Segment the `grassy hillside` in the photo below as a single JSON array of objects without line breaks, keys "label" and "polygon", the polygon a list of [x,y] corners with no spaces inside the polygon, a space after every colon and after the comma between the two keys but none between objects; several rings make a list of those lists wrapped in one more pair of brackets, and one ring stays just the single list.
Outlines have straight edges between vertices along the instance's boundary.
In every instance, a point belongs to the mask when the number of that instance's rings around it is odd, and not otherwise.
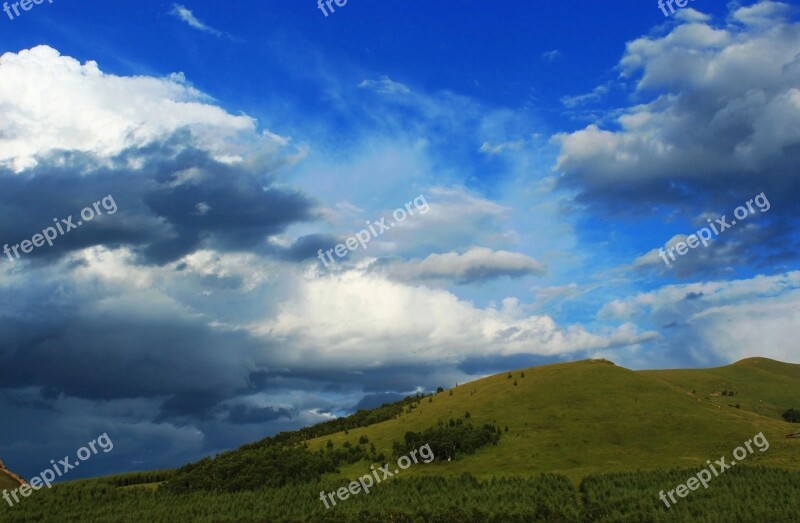
[{"label": "grassy hillside", "polygon": [[[604,361],[592,360],[530,368],[492,376],[440,393],[394,419],[371,426],[310,440],[311,449],[321,448],[330,438],[338,448],[347,440],[354,444],[362,434],[389,456],[393,440],[400,440],[406,431],[420,431],[440,421],[470,413],[473,423],[492,423],[509,428],[496,447],[487,448],[458,461],[408,469],[404,474],[413,475],[470,473],[482,478],[497,475],[529,475],[542,472],[562,473],[577,482],[591,472],[647,470],[696,465],[727,454],[762,430],[770,443],[769,451],[748,457],[749,462],[799,469],[800,440],[784,439],[794,426],[780,419],[780,413],[800,401],[800,366],[763,359],[749,360],[718,369],[678,371],[631,371]],[[363,471],[363,464],[354,464],[347,470],[352,476]],[[726,389],[738,393],[733,397],[713,395]],[[739,402],[741,409],[727,406]]]},{"label": "grassy hillside", "polygon": [[[12,511],[0,512],[0,521],[53,521],[53,513],[67,520],[96,521],[409,521],[751,521],[755,520],[788,521],[800,508],[800,439],[784,438],[799,427],[780,418],[787,408],[800,408],[800,366],[755,357],[721,368],[694,370],[631,371],[599,359],[531,368],[495,375],[429,396],[404,401],[291,433],[284,433],[178,470],[141,473],[65,484],[40,493]],[[366,495],[357,496],[327,511],[319,500],[319,490],[330,492],[369,472],[381,452],[393,464],[393,442],[403,442],[407,433],[450,427],[449,420],[458,418],[455,430],[491,424],[500,429],[500,440],[469,454],[456,455],[456,460],[414,465]],[[746,464],[715,479],[713,488],[696,492],[667,511],[656,494],[682,482],[710,460],[731,456],[733,450],[763,431],[770,449],[747,456]]]}]

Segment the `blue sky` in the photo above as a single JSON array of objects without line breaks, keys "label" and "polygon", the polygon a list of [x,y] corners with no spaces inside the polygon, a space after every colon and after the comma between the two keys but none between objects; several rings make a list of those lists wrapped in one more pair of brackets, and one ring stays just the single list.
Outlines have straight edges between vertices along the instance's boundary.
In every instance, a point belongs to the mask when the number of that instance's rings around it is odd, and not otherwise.
[{"label": "blue sky", "polygon": [[[516,367],[602,356],[630,369],[717,366],[755,355],[800,363],[793,336],[800,319],[800,274],[797,270],[800,133],[800,26],[797,8],[777,2],[696,2],[666,18],[655,2],[612,4],[582,1],[494,6],[479,2],[361,2],[353,0],[325,16],[313,2],[143,2],[115,5],[54,0],[10,19],[0,11],[0,245],[17,246],[51,224],[111,195],[117,208],[18,258],[4,254],[0,267],[0,408],[0,458],[26,477],[106,431],[116,444],[113,452],[87,463],[80,475],[174,466],[284,430],[293,429],[420,390],[430,390]],[[419,212],[327,266],[317,256],[408,203]],[[709,243],[665,263],[661,256],[722,215],[730,222],[739,205],[744,217]]]}]

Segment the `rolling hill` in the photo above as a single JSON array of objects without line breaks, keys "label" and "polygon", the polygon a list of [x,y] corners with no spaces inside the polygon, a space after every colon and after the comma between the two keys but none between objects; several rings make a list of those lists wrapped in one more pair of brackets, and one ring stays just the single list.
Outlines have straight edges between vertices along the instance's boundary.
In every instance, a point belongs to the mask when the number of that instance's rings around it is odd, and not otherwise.
[{"label": "rolling hill", "polygon": [[[604,360],[587,360],[504,372],[433,394],[415,397],[289,433],[282,433],[173,471],[157,471],[71,482],[38,493],[22,505],[0,515],[0,521],[56,521],[54,513],[62,520],[101,521],[278,521],[293,522],[408,521],[791,521],[800,508],[800,439],[786,439],[786,435],[800,428],[780,417],[788,408],[800,408],[800,366],[754,357],[716,369],[631,371]],[[370,466],[393,462],[398,455],[393,445],[426,433],[472,438],[468,425],[493,436],[477,451],[410,467],[366,496],[355,496],[331,510],[322,506],[319,491],[331,492],[370,472]],[[697,492],[668,510],[656,494],[681,483],[712,460],[731,455],[733,450],[762,432],[770,448],[750,454],[743,465],[714,479],[714,487]]]},{"label": "rolling hill", "polygon": [[[762,431],[770,443],[769,451],[751,456],[751,463],[800,469],[800,441],[784,438],[794,428],[779,415],[788,408],[800,406],[800,366],[757,357],[719,368],[696,370],[632,371],[603,360],[589,360],[530,368],[499,374],[465,384],[423,400],[394,419],[362,428],[309,440],[311,449],[321,448],[330,439],[336,446],[365,436],[389,456],[393,440],[401,440],[405,431],[420,431],[440,421],[469,414],[474,424],[491,423],[510,428],[497,445],[451,463],[428,467],[411,467],[409,475],[470,473],[482,478],[497,475],[528,475],[545,472],[561,473],[576,482],[591,473],[658,469],[702,464],[708,459],[730,454],[732,450]],[[350,474],[363,470],[363,465],[355,464]],[[735,396],[721,396],[724,391],[733,391]]]}]

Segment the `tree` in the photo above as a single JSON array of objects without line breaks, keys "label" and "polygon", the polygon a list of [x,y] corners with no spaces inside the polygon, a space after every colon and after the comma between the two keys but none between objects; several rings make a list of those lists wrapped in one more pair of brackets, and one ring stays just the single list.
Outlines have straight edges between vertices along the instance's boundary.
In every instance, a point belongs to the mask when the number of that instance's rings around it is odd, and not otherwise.
[{"label": "tree", "polygon": [[791,408],[786,411],[782,415],[785,420],[792,423],[800,423],[800,411],[793,408]]}]

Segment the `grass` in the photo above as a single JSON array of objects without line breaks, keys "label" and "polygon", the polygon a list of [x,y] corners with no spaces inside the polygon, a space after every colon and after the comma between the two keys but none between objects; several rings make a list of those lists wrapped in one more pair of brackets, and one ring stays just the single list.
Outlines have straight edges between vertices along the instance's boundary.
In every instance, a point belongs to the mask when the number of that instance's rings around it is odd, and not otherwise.
[{"label": "grass", "polygon": [[[401,440],[406,431],[421,431],[439,421],[470,414],[472,423],[494,423],[510,431],[504,433],[497,447],[482,448],[477,454],[452,462],[411,468],[402,475],[457,475],[466,472],[485,479],[495,475],[526,476],[546,472],[561,473],[577,483],[590,473],[647,470],[700,465],[708,459],[721,457],[762,431],[770,443],[769,451],[748,457],[752,463],[800,470],[796,457],[800,440],[784,439],[794,426],[781,419],[779,414],[800,400],[800,366],[763,359],[752,359],[718,369],[667,371],[632,371],[598,359],[532,368],[487,377],[435,395],[432,402],[425,398],[415,408],[395,419],[345,433],[310,440],[311,449],[321,448],[329,439],[338,447],[348,440],[354,445],[363,434],[389,457],[393,440]],[[350,478],[365,473],[367,464],[357,463],[342,469]],[[723,390],[736,390],[736,397],[712,395]],[[741,409],[727,406],[739,402]]]}]

